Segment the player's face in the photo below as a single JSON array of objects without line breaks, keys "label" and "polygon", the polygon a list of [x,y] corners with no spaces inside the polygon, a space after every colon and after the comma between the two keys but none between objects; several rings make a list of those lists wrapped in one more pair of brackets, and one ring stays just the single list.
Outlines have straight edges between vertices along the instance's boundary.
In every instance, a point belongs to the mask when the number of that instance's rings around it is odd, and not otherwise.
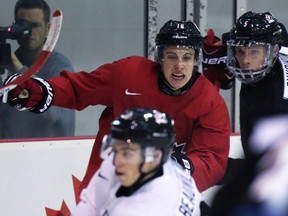
[{"label": "player's face", "polygon": [[235,57],[242,71],[245,72],[245,70],[250,71],[248,70],[253,70],[257,71],[257,70],[261,69],[264,63],[266,55],[266,48],[263,46],[254,46],[250,47],[238,46],[240,47],[235,47]]},{"label": "player's face", "polygon": [[139,168],[141,163],[142,163],[141,148],[139,145],[135,144],[130,144],[125,141],[115,139],[113,144],[114,148],[115,155],[114,162],[116,174],[122,186],[124,186],[128,187],[134,184],[136,180],[140,177],[140,172]]},{"label": "player's face", "polygon": [[193,48],[170,46],[166,47],[163,51],[163,56],[161,64],[162,66],[162,70],[166,79],[174,90],[176,90],[182,88],[190,79],[192,75],[195,62],[195,57],[194,59],[195,51]]},{"label": "player's face", "polygon": [[33,23],[33,27],[31,37],[27,40],[18,40],[19,45],[23,48],[28,51],[36,51],[41,50],[44,44],[50,27],[50,23],[46,24],[44,20],[44,15],[43,10],[37,8],[33,9],[28,9],[20,8],[18,12],[16,18],[17,19],[24,19],[32,23]]}]

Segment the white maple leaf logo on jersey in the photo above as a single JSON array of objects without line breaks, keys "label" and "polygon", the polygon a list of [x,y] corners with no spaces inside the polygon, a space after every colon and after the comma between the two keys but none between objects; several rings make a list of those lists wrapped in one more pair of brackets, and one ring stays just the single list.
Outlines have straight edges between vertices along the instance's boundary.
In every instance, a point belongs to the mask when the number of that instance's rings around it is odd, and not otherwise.
[{"label": "white maple leaf logo on jersey", "polygon": [[175,141],[173,148],[173,152],[176,152],[174,151],[179,152],[180,152],[184,154],[186,154],[186,152],[184,150],[187,143],[188,142],[186,142],[179,144],[176,142]]}]

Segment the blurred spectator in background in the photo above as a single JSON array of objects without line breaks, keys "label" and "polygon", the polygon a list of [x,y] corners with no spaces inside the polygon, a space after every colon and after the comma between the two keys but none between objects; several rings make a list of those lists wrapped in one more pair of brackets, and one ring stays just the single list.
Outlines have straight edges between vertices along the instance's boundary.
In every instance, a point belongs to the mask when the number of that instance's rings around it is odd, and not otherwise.
[{"label": "blurred spectator in background", "polygon": [[260,119],[256,124],[254,128],[248,145],[251,156],[245,160],[245,165],[238,172],[231,182],[223,186],[214,198],[212,205],[212,211],[214,216],[242,216],[246,215],[261,216],[288,216],[288,127],[288,115],[279,115],[281,114]]}]

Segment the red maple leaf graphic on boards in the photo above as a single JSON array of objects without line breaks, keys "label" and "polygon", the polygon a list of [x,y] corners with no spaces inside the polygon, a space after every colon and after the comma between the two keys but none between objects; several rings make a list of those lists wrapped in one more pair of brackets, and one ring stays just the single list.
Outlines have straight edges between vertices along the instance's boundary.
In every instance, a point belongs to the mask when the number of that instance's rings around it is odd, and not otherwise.
[{"label": "red maple leaf graphic on boards", "polygon": [[[61,208],[60,210],[56,210],[45,207],[46,212],[46,216],[70,216],[71,214],[71,212],[68,207],[64,200],[62,202]],[[80,191],[80,187],[81,181],[76,178],[76,177],[72,175],[72,179],[73,183],[74,193],[76,205],[79,203],[80,199],[79,195]]]},{"label": "red maple leaf graphic on boards", "polygon": [[47,216],[67,216],[71,215],[71,213],[67,205],[63,199],[62,203],[61,208],[60,210],[55,210],[45,207],[46,213]]}]

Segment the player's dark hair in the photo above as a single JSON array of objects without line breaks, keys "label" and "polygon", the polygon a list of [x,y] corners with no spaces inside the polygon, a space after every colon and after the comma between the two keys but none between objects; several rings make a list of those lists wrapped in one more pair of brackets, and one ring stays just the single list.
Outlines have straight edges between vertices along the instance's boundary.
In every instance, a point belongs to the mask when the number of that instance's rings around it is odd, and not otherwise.
[{"label": "player's dark hair", "polygon": [[14,18],[17,19],[17,14],[20,8],[29,9],[35,9],[35,8],[43,10],[44,18],[44,20],[46,24],[49,23],[50,17],[50,8],[48,4],[43,0],[18,0],[14,8]]}]

